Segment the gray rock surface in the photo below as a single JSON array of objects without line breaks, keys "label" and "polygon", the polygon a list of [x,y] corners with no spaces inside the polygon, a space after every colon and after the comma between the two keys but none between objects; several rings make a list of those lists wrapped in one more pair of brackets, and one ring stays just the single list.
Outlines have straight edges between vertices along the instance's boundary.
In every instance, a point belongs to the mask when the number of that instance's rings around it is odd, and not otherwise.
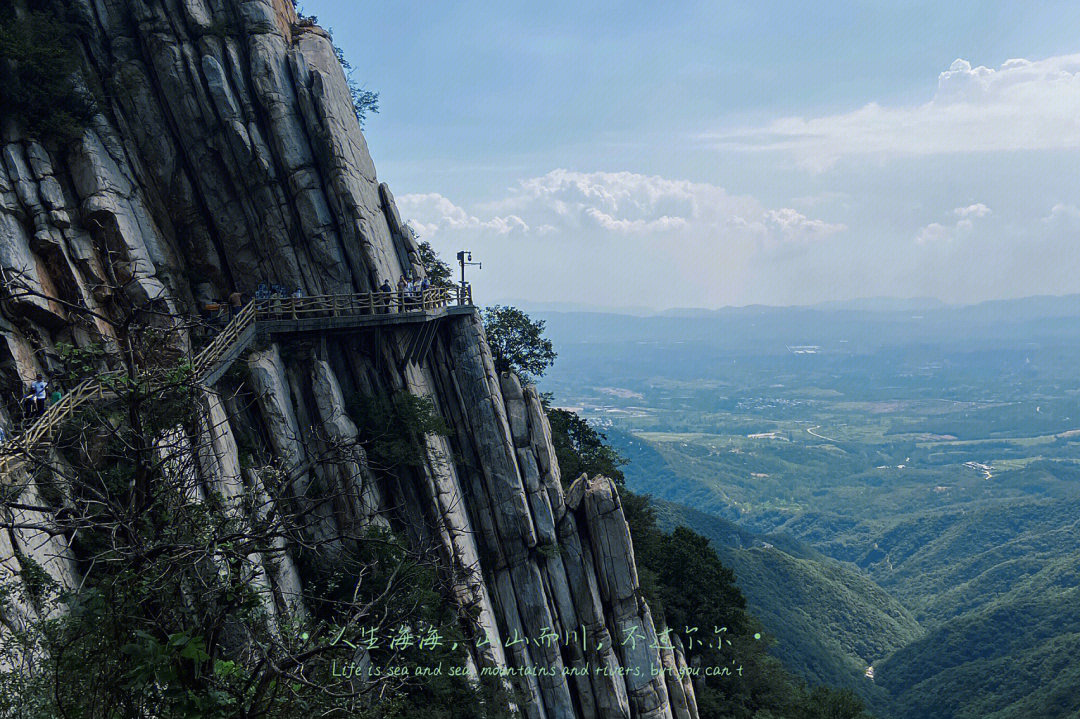
[{"label": "gray rock surface", "polygon": [[[71,0],[93,20],[85,39],[84,84],[116,89],[79,140],[66,147],[8,130],[0,143],[0,263],[6,284],[18,275],[36,293],[5,303],[0,354],[7,382],[26,384],[37,372],[49,373],[58,342],[85,343],[111,334],[105,322],[77,322],[70,308],[103,309],[120,299],[140,305],[156,299],[180,314],[195,314],[202,302],[272,281],[313,294],[361,292],[421,267],[416,242],[376,172],[354,113],[346,79],[326,31],[299,26],[291,1],[276,0]],[[536,389],[497,371],[476,314],[442,321],[428,356],[418,365],[402,361],[408,329],[257,344],[241,363],[250,407],[227,395],[206,392],[196,467],[200,491],[235,497],[242,485],[261,491],[261,471],[242,463],[239,437],[256,438],[262,452],[295,471],[295,483],[343,489],[341,501],[320,506],[312,533],[329,537],[346,524],[396,522],[418,542],[439,548],[468,637],[486,637],[469,657],[473,675],[487,668],[550,667],[557,674],[509,680],[524,693],[521,714],[536,719],[583,717],[696,717],[691,684],[651,676],[650,667],[680,666],[680,650],[657,650],[654,620],[642,599],[627,526],[614,484],[602,477],[579,477],[565,496],[546,417]],[[431,398],[450,433],[423,437],[424,463],[393,484],[381,485],[368,465],[363,433],[345,409],[352,395],[390,397],[400,391]],[[0,573],[17,573],[18,552],[28,554],[69,587],[79,584],[77,565],[64,541],[41,532],[0,530]],[[271,559],[251,556],[252,581],[272,587],[283,612],[302,612],[303,579],[283,544]],[[12,603],[6,621],[16,624],[36,608]],[[36,486],[28,485],[23,503],[37,503]],[[646,638],[631,648],[624,642],[629,632]],[[14,407],[0,407],[0,420],[10,420]]]}]

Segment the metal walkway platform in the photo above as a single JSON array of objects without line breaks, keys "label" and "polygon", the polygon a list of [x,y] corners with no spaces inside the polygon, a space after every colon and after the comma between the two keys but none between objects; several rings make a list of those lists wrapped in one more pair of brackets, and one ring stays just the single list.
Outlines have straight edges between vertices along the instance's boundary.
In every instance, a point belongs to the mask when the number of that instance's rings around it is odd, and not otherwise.
[{"label": "metal walkway platform", "polygon": [[[281,335],[343,333],[373,328],[394,328],[419,324],[421,328],[411,336],[404,353],[403,361],[419,363],[430,349],[440,321],[446,318],[474,314],[470,287],[431,288],[421,293],[382,292],[304,297],[276,297],[256,299],[244,306],[236,315],[192,361],[196,377],[201,385],[213,386],[256,340],[268,340]],[[34,447],[51,440],[56,428],[84,403],[115,397],[106,377],[86,380],[45,411],[25,432],[0,446],[0,479],[14,469]]]}]

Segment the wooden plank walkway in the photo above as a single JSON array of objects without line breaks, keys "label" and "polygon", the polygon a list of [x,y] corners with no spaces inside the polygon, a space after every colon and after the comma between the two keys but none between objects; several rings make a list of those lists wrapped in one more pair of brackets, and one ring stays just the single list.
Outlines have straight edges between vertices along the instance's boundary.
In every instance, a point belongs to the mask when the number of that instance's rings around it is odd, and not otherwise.
[{"label": "wooden plank walkway", "polygon": [[[256,299],[244,306],[236,315],[192,361],[195,375],[202,386],[214,385],[256,339],[268,339],[275,335],[315,332],[331,332],[420,323],[424,326],[413,337],[406,350],[405,360],[419,362],[427,352],[435,335],[437,321],[445,317],[473,313],[471,288],[454,286],[447,288],[430,288],[422,293],[376,292],[347,295],[323,295],[307,297],[277,297]],[[57,428],[85,403],[115,398],[116,394],[110,387],[113,373],[84,381],[51,406],[23,433],[0,446],[0,479],[22,463],[33,448],[52,439]]]}]

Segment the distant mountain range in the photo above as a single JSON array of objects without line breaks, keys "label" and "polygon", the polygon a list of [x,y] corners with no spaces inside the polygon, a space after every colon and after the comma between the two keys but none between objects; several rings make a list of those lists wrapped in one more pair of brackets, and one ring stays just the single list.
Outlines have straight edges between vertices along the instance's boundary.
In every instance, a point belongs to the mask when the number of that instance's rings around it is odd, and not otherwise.
[{"label": "distant mountain range", "polygon": [[571,302],[538,302],[527,300],[501,300],[496,303],[515,306],[529,313],[558,313],[620,315],[636,317],[672,317],[687,318],[749,316],[807,310],[826,312],[880,313],[884,314],[935,311],[943,311],[976,316],[1003,313],[1007,316],[1047,316],[1080,315],[1080,294],[1066,295],[1039,295],[1019,298],[992,300],[968,304],[947,303],[939,299],[930,297],[901,298],[891,297],[873,297],[827,301],[806,305],[769,305],[759,304],[713,308],[683,307],[660,310],[643,306],[600,306]]}]

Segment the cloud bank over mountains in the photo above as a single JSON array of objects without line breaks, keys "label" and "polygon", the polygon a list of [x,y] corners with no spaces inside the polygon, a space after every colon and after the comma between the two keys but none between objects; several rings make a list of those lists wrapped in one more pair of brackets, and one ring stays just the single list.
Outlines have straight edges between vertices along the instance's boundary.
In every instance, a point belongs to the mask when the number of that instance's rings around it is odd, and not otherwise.
[{"label": "cloud bank over mountains", "polygon": [[689,234],[720,239],[733,236],[762,243],[806,242],[844,231],[846,225],[809,217],[790,207],[768,208],[752,197],[732,195],[717,185],[624,172],[578,172],[558,168],[541,176],[524,179],[500,198],[467,211],[439,193],[411,194],[400,196],[398,204],[420,234],[431,237],[446,231],[468,230],[496,235],[568,233],[602,233],[617,236],[635,236]]},{"label": "cloud bank over mountains", "polygon": [[1080,148],[1080,53],[1039,60],[1011,59],[994,69],[957,59],[938,78],[936,93],[927,103],[909,106],[884,106],[872,101],[850,112],[814,117],[784,117],[763,126],[705,133],[700,138],[715,149],[745,152],[780,151],[792,153],[802,167],[813,170],[827,170],[843,157],[862,155],[896,156],[970,152],[993,152]]}]

